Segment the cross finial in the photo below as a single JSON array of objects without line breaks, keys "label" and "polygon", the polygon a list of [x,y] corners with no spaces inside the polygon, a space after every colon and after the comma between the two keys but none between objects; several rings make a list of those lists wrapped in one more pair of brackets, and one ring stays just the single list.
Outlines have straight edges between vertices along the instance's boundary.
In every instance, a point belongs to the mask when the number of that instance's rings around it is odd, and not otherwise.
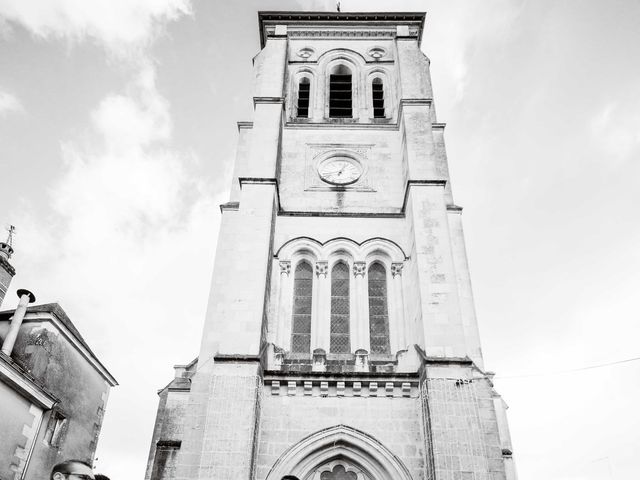
[{"label": "cross finial", "polygon": [[10,224],[8,228],[5,229],[8,231],[8,235],[6,243],[11,247],[12,247],[13,238],[16,232],[15,226],[11,225]]},{"label": "cross finial", "polygon": [[340,9],[340,1],[337,1],[336,4],[337,12],[338,12],[342,11]]}]

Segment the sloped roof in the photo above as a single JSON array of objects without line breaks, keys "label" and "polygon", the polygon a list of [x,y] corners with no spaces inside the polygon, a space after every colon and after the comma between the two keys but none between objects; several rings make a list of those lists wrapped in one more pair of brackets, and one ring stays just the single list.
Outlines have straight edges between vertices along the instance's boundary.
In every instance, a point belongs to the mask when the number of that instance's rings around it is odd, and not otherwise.
[{"label": "sloped roof", "polygon": [[[114,386],[119,384],[94,353],[66,313],[58,303],[48,303],[48,304],[29,306],[27,308],[27,315],[31,313],[46,313],[50,314],[58,319],[75,339],[81,344],[96,363],[102,368],[109,378],[110,381]],[[15,309],[0,312],[0,321],[6,321],[14,314]]]}]

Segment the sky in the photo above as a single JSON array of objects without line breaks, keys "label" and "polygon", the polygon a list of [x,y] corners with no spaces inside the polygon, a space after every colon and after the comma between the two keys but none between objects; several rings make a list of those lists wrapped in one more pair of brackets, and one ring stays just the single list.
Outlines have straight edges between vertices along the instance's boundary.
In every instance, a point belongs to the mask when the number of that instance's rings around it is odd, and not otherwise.
[{"label": "sky", "polygon": [[[583,0],[389,1],[341,0],[342,11],[427,11],[423,48],[429,58],[439,121],[448,123],[445,135],[456,204],[464,207],[465,233],[486,367],[496,373],[495,386],[507,402],[519,480],[623,480],[640,477],[640,360],[585,370],[589,367],[640,357],[640,224],[636,210],[640,197],[640,2]],[[259,50],[257,10],[335,10],[334,1],[76,0],[0,0],[0,225],[16,225],[14,265],[18,271],[2,308],[15,308],[17,287],[31,289],[40,303],[59,302],[120,385],[111,392],[98,449],[96,469],[115,478],[143,478],[158,400],[156,393],[173,378],[172,365],[189,363],[198,353],[220,217],[218,205],[227,201],[236,141],[236,121],[252,120],[251,59]]]}]

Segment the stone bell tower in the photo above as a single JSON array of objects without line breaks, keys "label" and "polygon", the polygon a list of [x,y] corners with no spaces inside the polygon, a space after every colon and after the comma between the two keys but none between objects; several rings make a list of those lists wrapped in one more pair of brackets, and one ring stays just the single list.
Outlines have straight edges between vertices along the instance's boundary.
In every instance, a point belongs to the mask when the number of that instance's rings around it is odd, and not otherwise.
[{"label": "stone bell tower", "polygon": [[207,314],[198,360],[176,368],[176,378],[162,391],[146,479],[285,480],[515,480],[504,405],[483,365],[461,222],[462,209],[453,200],[444,141],[445,125],[436,119],[428,58],[420,51],[425,15],[412,13],[349,13],[263,12],[258,15],[262,49],[255,59],[254,114],[252,122],[241,122],[230,202],[221,206],[222,218]]}]

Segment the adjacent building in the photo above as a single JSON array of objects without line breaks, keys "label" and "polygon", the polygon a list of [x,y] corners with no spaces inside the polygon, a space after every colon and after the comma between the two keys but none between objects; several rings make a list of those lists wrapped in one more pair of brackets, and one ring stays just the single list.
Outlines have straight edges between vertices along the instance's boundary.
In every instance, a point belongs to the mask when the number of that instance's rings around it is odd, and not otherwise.
[{"label": "adjacent building", "polygon": [[[118,383],[96,356],[59,304],[32,305],[36,296],[25,290],[18,290],[20,299],[17,309],[0,312],[0,422],[0,480],[34,480],[48,478],[52,466],[61,461],[73,458],[92,463],[110,388]],[[13,250],[9,244],[2,242],[0,248],[0,305],[15,271],[9,261]]]},{"label": "adjacent building", "polygon": [[146,480],[459,480],[511,480],[516,479],[504,405],[483,363],[462,227],[462,208],[454,202],[444,140],[445,125],[436,116],[428,60],[420,48],[426,15],[413,13],[262,12],[258,15],[262,50],[255,58],[254,121],[238,123],[239,137],[230,201],[224,205],[208,307],[199,357],[189,364],[175,367],[175,378],[160,393],[160,403],[147,469]]}]

